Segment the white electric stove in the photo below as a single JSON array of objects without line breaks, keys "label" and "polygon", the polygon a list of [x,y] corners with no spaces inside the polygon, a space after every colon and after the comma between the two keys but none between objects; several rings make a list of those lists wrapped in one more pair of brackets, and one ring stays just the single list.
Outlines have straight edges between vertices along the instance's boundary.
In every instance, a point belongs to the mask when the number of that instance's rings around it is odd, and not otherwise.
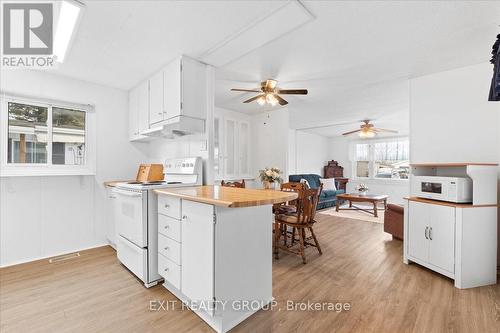
[{"label": "white electric stove", "polygon": [[178,159],[167,159],[164,163],[164,181],[118,183],[113,191],[116,195],[115,216],[117,235],[117,257],[124,266],[141,280],[147,288],[155,285],[162,279],[157,271],[157,196],[153,190],[163,188],[202,185],[202,159],[198,157]]}]

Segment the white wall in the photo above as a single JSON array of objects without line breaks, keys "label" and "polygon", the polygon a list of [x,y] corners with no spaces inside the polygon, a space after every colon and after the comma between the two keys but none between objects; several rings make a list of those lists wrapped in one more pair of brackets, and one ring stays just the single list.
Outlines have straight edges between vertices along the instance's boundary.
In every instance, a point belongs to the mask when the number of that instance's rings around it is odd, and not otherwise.
[{"label": "white wall", "polygon": [[97,133],[97,167],[95,176],[10,177],[0,179],[0,265],[3,266],[74,251],[107,243],[106,236],[106,220],[109,215],[105,189],[101,183],[106,180],[125,179],[135,178],[138,164],[146,158],[142,151],[147,146],[140,144],[131,144],[128,140],[128,95],[123,91],[41,72],[18,70],[2,70],[0,85],[2,92],[78,103],[95,105]]},{"label": "white wall", "polygon": [[487,101],[492,72],[492,67],[489,62],[412,79],[410,83],[411,102],[410,107],[410,131],[411,159],[412,163],[437,162],[498,162],[499,154],[499,125],[500,104]]},{"label": "white wall", "polygon": [[257,176],[259,170],[268,167],[278,167],[283,171],[284,178],[287,179],[288,173],[288,151],[289,117],[287,108],[281,108],[281,109],[269,112],[256,114],[251,117],[252,157],[252,173]]},{"label": "white wall", "polygon": [[[412,163],[437,162],[489,162],[498,163],[500,156],[500,102],[487,102],[492,73],[492,66],[488,63],[475,65],[421,77],[411,80],[410,129],[411,159]],[[500,265],[500,246],[497,259]],[[500,219],[498,231],[500,236]],[[500,181],[500,167],[499,169],[499,183]]]},{"label": "white wall", "polygon": [[[355,140],[349,139],[342,137],[335,137],[330,139],[329,144],[329,159],[335,159],[344,169],[344,177],[349,178],[349,181],[347,185],[347,192],[356,192],[356,186],[362,183],[366,184],[368,186],[370,193],[377,194],[384,194],[389,196],[388,203],[404,204],[403,198],[409,196],[409,181],[399,180],[374,179],[358,180],[353,178],[353,172],[351,159],[350,146]],[[372,140],[365,140],[362,142],[369,142]]]},{"label": "white wall", "polygon": [[302,131],[290,130],[290,136],[289,153],[291,168],[289,171],[290,174],[308,174],[306,173],[317,174],[323,177],[323,167],[325,166],[330,154],[328,146],[329,139],[327,137]]}]

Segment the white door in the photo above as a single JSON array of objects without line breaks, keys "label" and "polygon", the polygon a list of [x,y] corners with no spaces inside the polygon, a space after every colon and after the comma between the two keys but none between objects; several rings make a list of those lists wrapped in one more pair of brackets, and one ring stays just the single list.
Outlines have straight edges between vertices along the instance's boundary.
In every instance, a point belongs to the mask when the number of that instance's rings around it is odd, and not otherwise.
[{"label": "white door", "polygon": [[250,162],[249,153],[250,149],[249,148],[250,141],[249,128],[249,122],[239,122],[239,133],[238,137],[239,137],[238,143],[239,161],[239,175],[242,177],[249,176],[250,172],[249,167],[249,160]]},{"label": "white door", "polygon": [[235,120],[225,118],[224,143],[225,148],[224,165],[224,177],[229,178],[234,178],[236,175],[238,166],[237,166],[236,143],[237,128]]},{"label": "white door", "polygon": [[139,134],[139,130],[138,107],[138,90],[139,89],[135,88],[129,92],[129,139],[132,140]]},{"label": "white door", "polygon": [[138,126],[139,132],[143,132],[145,130],[149,128],[149,81],[147,80],[143,82],[137,87],[138,91],[138,122],[139,122]]},{"label": "white door", "polygon": [[430,213],[429,234],[430,243],[429,252],[429,263],[447,271],[454,273],[455,243],[455,208],[451,207],[436,205],[428,205]]},{"label": "white door", "polygon": [[221,122],[221,118],[217,117],[214,117],[214,176],[216,180],[221,179],[223,175],[223,164],[224,158],[223,160],[224,153],[222,150],[222,133],[221,129],[222,125]]},{"label": "white door", "polygon": [[159,122],[163,120],[164,110],[164,95],[163,97],[164,89],[164,74],[162,70],[149,79],[149,104],[150,102],[149,111],[149,117],[150,125]]},{"label": "white door", "polygon": [[115,213],[115,221],[118,234],[141,248],[147,247],[147,200],[146,195],[143,195],[142,192],[137,192],[114,188],[113,192],[116,196]]},{"label": "white door", "polygon": [[417,202],[410,201],[409,205],[408,236],[408,251],[409,255],[426,262],[428,261],[429,249],[429,241],[428,237],[429,223],[429,205]]},{"label": "white door", "polygon": [[178,116],[180,116],[181,112],[182,92],[181,91],[181,64],[180,59],[170,63],[165,67],[163,72],[164,74],[164,103],[165,119],[169,119]]},{"label": "white door", "polygon": [[211,307],[214,295],[214,225],[213,221],[214,211],[214,207],[210,205],[184,200],[182,202],[182,249],[181,247],[182,259],[181,290],[191,301],[198,302],[204,302],[203,304]]}]

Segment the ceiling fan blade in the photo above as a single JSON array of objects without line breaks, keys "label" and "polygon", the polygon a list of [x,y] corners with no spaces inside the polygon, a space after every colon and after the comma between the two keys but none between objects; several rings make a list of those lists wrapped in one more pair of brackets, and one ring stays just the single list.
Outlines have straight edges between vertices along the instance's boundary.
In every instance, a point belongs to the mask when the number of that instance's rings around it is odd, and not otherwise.
[{"label": "ceiling fan blade", "polygon": [[288,103],[287,101],[278,95],[276,94],[274,94],[274,95],[278,101],[278,103],[282,106],[287,105]]},{"label": "ceiling fan blade", "polygon": [[261,97],[266,96],[263,94],[259,94],[261,95],[258,95],[249,99],[248,99],[242,102],[245,103],[249,103],[256,100]]},{"label": "ceiling fan blade", "polygon": [[372,128],[371,130],[378,132],[383,132],[394,133],[398,133],[398,131],[394,130],[385,129],[379,128]]},{"label": "ceiling fan blade", "polygon": [[232,88],[231,91],[235,91],[248,92],[261,92],[261,90],[256,90],[246,89],[242,89]]},{"label": "ceiling fan blade", "polygon": [[356,130],[355,130],[341,134],[343,135],[347,135],[352,134],[358,132],[359,132],[362,130],[360,129]]},{"label": "ceiling fan blade", "polygon": [[306,89],[280,89],[276,91],[278,92],[276,93],[281,94],[291,94],[306,95],[308,94],[308,90]]}]

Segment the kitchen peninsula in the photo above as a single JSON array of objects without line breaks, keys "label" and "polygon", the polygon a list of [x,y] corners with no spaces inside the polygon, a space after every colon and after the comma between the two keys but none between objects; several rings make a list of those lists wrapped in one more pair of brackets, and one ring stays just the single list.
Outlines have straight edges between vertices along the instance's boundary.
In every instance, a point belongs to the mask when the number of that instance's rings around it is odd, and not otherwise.
[{"label": "kitchen peninsula", "polygon": [[218,332],[226,332],[272,301],[272,205],[295,199],[298,194],[271,190],[246,189],[215,186],[196,186],[155,190],[158,196],[158,270],[165,280],[164,287],[185,303],[206,322]]}]

